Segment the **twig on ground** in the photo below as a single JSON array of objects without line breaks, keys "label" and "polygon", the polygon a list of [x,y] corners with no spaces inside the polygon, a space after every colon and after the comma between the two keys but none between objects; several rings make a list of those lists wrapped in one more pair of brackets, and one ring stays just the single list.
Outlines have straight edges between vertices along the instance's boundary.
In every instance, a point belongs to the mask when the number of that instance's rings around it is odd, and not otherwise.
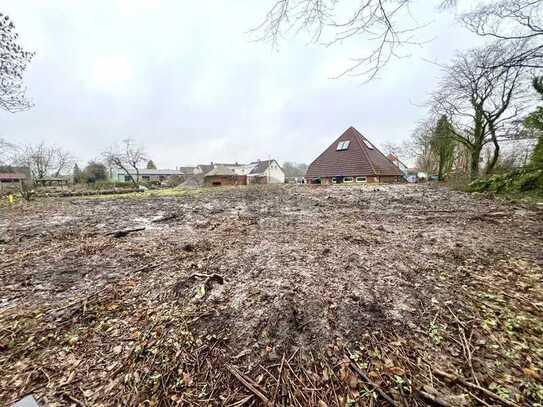
[{"label": "twig on ground", "polygon": [[45,313],[46,315],[52,313],[64,310],[73,306],[76,305],[81,302],[85,302],[104,291],[109,287],[107,286],[106,286],[101,289],[85,297],[77,299],[64,306],[50,310]]},{"label": "twig on ground", "polygon": [[118,238],[126,236],[131,233],[145,230],[145,227],[137,227],[139,228],[126,229],[114,231],[107,233],[106,232],[106,236],[111,236],[115,238]]},{"label": "twig on ground", "polygon": [[284,353],[282,359],[282,360],[279,371],[278,380],[276,388],[273,395],[272,401],[272,405],[274,405],[276,400],[279,389],[281,384],[283,367],[284,367],[285,357]]},{"label": "twig on ground", "polygon": [[474,380],[479,387],[480,384],[474,370],[472,362],[472,356],[469,342],[466,337],[465,332],[465,325],[457,316],[451,309],[447,304],[448,310],[453,316],[458,325],[458,328],[462,342],[462,347],[464,350],[464,355],[468,364]]},{"label": "twig on ground", "polygon": [[151,220],[151,223],[158,223],[163,222],[177,218],[177,214],[176,213],[172,213],[172,214],[162,216]]},{"label": "twig on ground", "polygon": [[378,392],[380,396],[386,400],[390,405],[395,406],[396,406],[396,404],[394,400],[382,390],[380,386],[372,381],[358,366],[351,358],[349,358],[351,367],[371,386]]},{"label": "twig on ground", "polygon": [[232,365],[226,364],[225,366],[246,388],[252,392],[258,397],[267,405],[271,402],[258,388],[259,386],[249,378],[243,375]]},{"label": "twig on ground", "polygon": [[440,376],[453,383],[457,382],[468,388],[472,389],[484,394],[489,397],[505,406],[514,407],[520,407],[515,403],[503,399],[494,393],[482,387],[470,382],[468,382],[463,379],[462,378],[452,374],[435,369],[434,368],[434,373]]},{"label": "twig on ground", "polygon": [[430,404],[434,406],[443,407],[453,407],[451,404],[424,391],[420,390],[418,390],[418,394]]}]

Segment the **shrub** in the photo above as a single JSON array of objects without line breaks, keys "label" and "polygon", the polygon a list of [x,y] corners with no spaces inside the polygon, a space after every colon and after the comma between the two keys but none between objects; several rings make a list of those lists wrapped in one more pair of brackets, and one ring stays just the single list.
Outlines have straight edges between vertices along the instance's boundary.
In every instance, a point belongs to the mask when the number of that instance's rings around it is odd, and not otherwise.
[{"label": "shrub", "polygon": [[495,175],[486,179],[477,179],[470,184],[468,190],[471,192],[494,192],[498,194],[532,193],[543,194],[543,169],[536,169],[528,167],[510,172],[510,173],[499,175]]}]

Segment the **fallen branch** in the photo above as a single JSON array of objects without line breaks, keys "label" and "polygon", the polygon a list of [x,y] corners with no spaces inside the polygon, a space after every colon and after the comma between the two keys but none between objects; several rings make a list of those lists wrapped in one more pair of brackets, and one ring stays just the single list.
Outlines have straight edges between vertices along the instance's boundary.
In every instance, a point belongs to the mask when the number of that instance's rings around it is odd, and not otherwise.
[{"label": "fallen branch", "polygon": [[126,236],[131,233],[145,230],[145,227],[139,227],[137,228],[129,229],[119,230],[107,233],[106,232],[106,236],[111,236],[115,238],[118,238]]},{"label": "fallen branch", "polygon": [[272,400],[272,405],[275,405],[275,401],[276,401],[279,389],[281,384],[282,376],[283,369],[285,360],[285,355],[283,354],[282,360],[279,371],[278,379],[275,391],[274,392]]},{"label": "fallen branch", "polygon": [[234,367],[232,365],[226,364],[225,366],[244,386],[262,400],[266,405],[270,404],[270,400],[258,389],[258,385],[248,378],[244,376]]},{"label": "fallen branch", "polygon": [[191,279],[196,277],[199,278],[205,278],[204,283],[204,285],[206,285],[210,282],[215,281],[220,284],[224,284],[224,279],[221,275],[217,274],[209,274],[211,275],[206,274],[194,273],[188,278]]},{"label": "fallen branch", "polygon": [[438,375],[453,383],[459,383],[468,388],[475,390],[500,403],[503,405],[510,407],[519,407],[517,404],[503,399],[494,393],[482,387],[470,382],[468,382],[461,378],[455,375],[438,370],[434,370],[433,372]]},{"label": "fallen branch", "polygon": [[163,222],[177,218],[177,214],[173,213],[172,214],[161,216],[152,220],[151,219],[151,223],[158,223]]},{"label": "fallen branch", "polygon": [[65,305],[58,308],[52,309],[48,311],[46,311],[44,315],[49,315],[47,314],[55,313],[79,304],[79,303],[87,301],[106,290],[110,286],[105,286],[99,290],[87,296],[80,298],[77,299]]},{"label": "fallen branch", "polygon": [[418,393],[422,398],[430,404],[434,406],[443,407],[453,407],[452,405],[447,402],[432,395],[431,394],[421,390],[419,390]]},{"label": "fallen branch", "polygon": [[351,360],[350,364],[353,369],[371,386],[378,392],[380,396],[386,400],[391,406],[396,406],[396,405],[395,401],[382,390],[380,386],[372,381],[371,380],[358,366],[350,357],[349,359]]}]

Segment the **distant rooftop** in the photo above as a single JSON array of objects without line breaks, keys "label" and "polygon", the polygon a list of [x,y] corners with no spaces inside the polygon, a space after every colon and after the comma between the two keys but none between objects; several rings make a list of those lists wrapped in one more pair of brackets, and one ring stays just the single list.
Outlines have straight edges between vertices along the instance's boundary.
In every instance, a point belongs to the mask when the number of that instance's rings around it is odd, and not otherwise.
[{"label": "distant rooftop", "polygon": [[[183,173],[181,170],[165,169],[139,169],[139,175],[183,175]],[[127,171],[131,174],[135,175],[137,174],[135,170],[134,169],[130,169]]]}]

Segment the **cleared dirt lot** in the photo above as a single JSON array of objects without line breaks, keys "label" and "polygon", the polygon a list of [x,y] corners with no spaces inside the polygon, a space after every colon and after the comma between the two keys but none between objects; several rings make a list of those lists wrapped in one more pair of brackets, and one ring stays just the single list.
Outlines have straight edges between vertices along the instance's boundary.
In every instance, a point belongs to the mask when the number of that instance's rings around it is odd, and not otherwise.
[{"label": "cleared dirt lot", "polygon": [[[432,397],[453,405],[543,403],[543,211],[425,186],[402,185],[370,187],[285,187],[196,191],[177,196],[100,199],[61,199],[38,202],[24,208],[2,209],[0,216],[0,281],[0,405],[30,393],[48,405],[260,405],[267,401],[280,405],[387,405],[386,396],[399,405],[426,405]],[[118,238],[110,232],[134,228],[144,229]]]}]

